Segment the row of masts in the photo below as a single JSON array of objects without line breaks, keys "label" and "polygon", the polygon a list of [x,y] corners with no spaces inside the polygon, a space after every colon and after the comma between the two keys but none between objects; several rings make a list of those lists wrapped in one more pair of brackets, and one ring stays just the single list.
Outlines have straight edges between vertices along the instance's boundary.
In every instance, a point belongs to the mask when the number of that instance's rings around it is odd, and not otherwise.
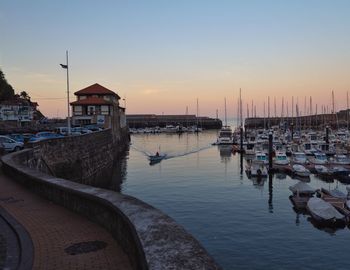
[{"label": "row of masts", "polygon": [[[272,114],[270,96],[267,97],[267,105],[265,100],[263,103],[263,116],[257,116],[257,109],[256,105],[252,99],[251,104],[247,103],[246,106],[246,118],[262,118],[266,119],[275,118],[280,118],[282,122],[286,118],[295,117],[310,116],[316,116],[319,114],[334,114],[337,119],[334,91],[332,89],[332,97],[331,108],[327,105],[323,105],[319,108],[319,104],[314,104],[311,95],[308,101],[306,95],[304,98],[304,111],[301,110],[298,97],[296,97],[296,103],[293,95],[291,101],[291,111],[289,110],[290,106],[288,101],[285,102],[284,96],[281,100],[281,105],[280,114],[277,113],[277,106],[276,97],[274,97],[274,102],[273,107],[274,111],[274,115]],[[239,97],[237,107],[237,126],[243,126],[243,120],[242,93],[241,88],[239,92]],[[349,125],[349,94],[347,91],[346,100],[347,120],[347,124],[349,128]]]}]

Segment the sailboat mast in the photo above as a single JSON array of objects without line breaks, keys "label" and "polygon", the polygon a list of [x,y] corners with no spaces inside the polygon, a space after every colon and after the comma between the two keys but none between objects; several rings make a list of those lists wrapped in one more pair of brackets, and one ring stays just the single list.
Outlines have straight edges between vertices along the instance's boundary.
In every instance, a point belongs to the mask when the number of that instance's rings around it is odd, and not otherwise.
[{"label": "sailboat mast", "polygon": [[268,130],[270,127],[270,96],[268,96]]},{"label": "sailboat mast", "polygon": [[242,104],[241,89],[240,87],[240,96],[239,94],[240,98],[240,126],[243,127],[243,119]]},{"label": "sailboat mast", "polygon": [[347,109],[346,114],[347,118],[346,116],[347,122],[347,128],[349,131],[349,95],[347,91]]},{"label": "sailboat mast", "polygon": [[224,98],[224,102],[225,116],[225,125],[227,128],[227,118],[226,105],[226,97]]}]

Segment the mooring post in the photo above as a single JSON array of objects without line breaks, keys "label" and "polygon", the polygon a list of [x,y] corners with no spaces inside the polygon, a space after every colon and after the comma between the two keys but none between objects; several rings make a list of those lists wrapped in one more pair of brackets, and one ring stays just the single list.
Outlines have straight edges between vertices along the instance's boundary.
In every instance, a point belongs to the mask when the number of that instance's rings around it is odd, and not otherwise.
[{"label": "mooring post", "polygon": [[326,144],[329,144],[329,128],[330,127],[326,126],[326,138],[325,142],[326,140]]},{"label": "mooring post", "polygon": [[269,158],[269,172],[272,172],[272,161],[273,145],[273,135],[271,131],[270,130],[269,137],[269,154],[268,152]]}]

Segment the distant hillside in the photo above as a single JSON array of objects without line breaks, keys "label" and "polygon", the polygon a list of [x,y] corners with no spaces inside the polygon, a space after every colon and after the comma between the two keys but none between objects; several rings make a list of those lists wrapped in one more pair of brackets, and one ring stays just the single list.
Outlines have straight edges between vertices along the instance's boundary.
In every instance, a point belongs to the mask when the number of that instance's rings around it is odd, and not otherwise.
[{"label": "distant hillside", "polygon": [[13,87],[9,84],[5,78],[5,76],[1,69],[0,70],[0,101],[12,99],[14,97],[15,93]]}]

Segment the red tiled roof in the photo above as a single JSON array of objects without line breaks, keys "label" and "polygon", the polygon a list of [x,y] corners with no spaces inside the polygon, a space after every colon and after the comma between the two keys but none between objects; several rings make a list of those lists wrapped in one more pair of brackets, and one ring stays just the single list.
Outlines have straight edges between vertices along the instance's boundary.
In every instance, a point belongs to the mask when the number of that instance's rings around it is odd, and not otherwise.
[{"label": "red tiled roof", "polygon": [[74,93],[76,95],[91,95],[95,94],[100,95],[111,95],[115,96],[119,99],[121,98],[114,92],[104,87],[97,83],[94,84],[89,86]]},{"label": "red tiled roof", "polygon": [[109,105],[113,104],[111,102],[106,100],[102,98],[94,97],[88,97],[88,98],[75,101],[70,103],[72,105]]}]

